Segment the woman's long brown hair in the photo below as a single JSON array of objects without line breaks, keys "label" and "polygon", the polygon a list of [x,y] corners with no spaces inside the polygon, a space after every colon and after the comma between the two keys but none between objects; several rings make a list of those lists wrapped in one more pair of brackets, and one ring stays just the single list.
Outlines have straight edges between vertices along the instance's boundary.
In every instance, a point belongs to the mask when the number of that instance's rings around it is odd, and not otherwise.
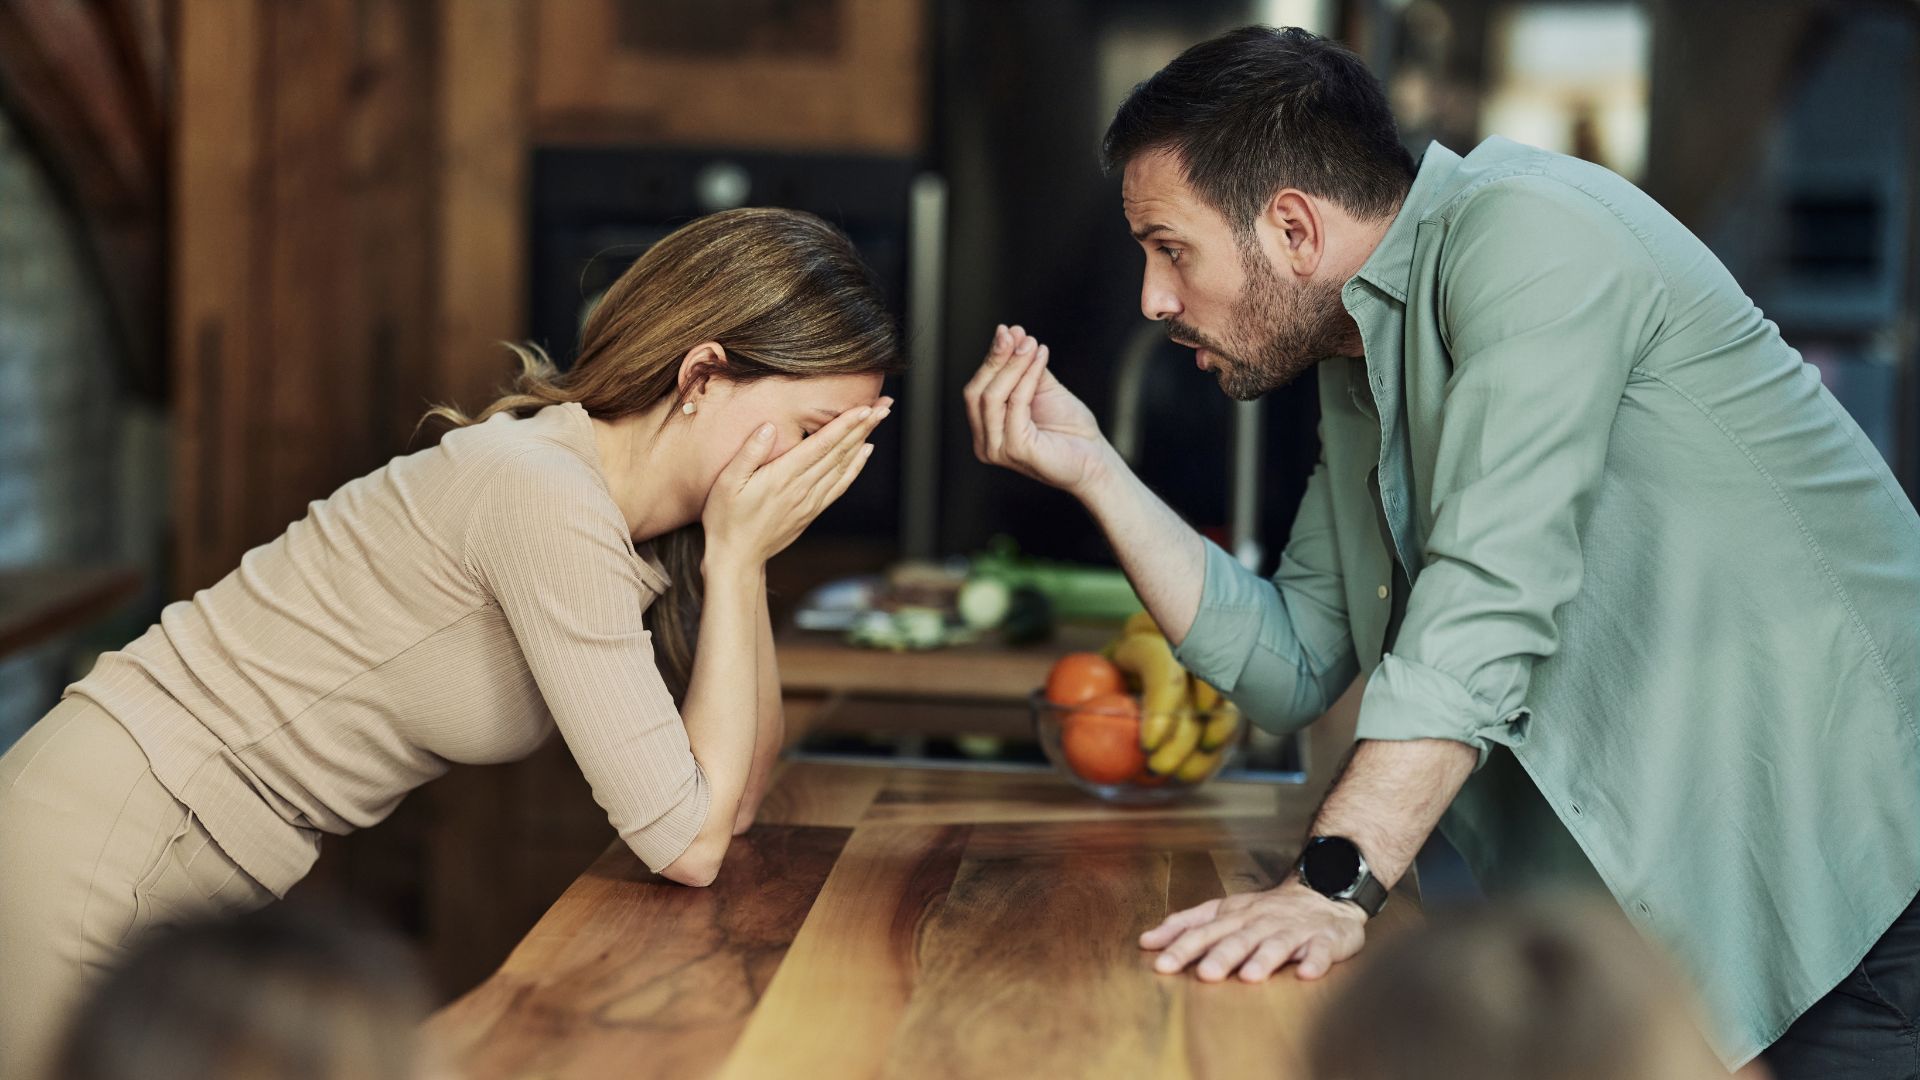
[{"label": "woman's long brown hair", "polygon": [[[897,329],[867,268],[844,233],[814,215],[783,209],[749,208],[726,211],[695,220],[656,243],[609,288],[585,321],[577,362],[562,373],[537,346],[515,346],[523,368],[509,391],[472,417],[448,405],[428,413],[461,427],[505,411],[522,417],[554,403],[576,402],[595,418],[612,420],[642,412],[664,398],[673,397],[663,422],[673,422],[685,395],[679,379],[681,361],[695,346],[711,341],[726,349],[724,378],[741,383],[774,376],[797,377],[898,372],[904,367]],[[698,631],[704,537],[698,522],[653,539],[650,546],[674,579],[674,586],[649,609],[648,620],[663,673],[677,700],[683,699]]]}]

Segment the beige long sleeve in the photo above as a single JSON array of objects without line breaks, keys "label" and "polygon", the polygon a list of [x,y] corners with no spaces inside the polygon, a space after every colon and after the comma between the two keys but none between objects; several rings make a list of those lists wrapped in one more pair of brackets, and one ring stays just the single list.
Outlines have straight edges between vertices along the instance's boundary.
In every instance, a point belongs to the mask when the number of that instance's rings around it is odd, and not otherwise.
[{"label": "beige long sleeve", "polygon": [[703,826],[711,796],[655,662],[644,611],[673,583],[657,561],[635,552],[599,469],[591,422],[580,406],[551,406],[526,419],[498,415],[342,487],[214,586],[165,609],[158,624],[67,691],[99,703],[135,735],[162,783],[197,814],[220,846],[265,886],[281,895],[311,867],[320,833],[343,833],[383,819],[406,793],[460,763],[496,763],[526,757],[558,727],[620,835],[655,870],[673,862]]},{"label": "beige long sleeve", "polygon": [[635,556],[625,538],[580,511],[569,485],[555,485],[554,479],[586,465],[562,447],[536,446],[504,464],[469,534],[469,563],[482,586],[496,599],[557,726],[613,825],[641,859],[656,870],[674,861],[691,842],[706,818],[710,790],[690,751],[688,736],[653,658],[651,635],[641,617],[650,594],[620,585]]}]

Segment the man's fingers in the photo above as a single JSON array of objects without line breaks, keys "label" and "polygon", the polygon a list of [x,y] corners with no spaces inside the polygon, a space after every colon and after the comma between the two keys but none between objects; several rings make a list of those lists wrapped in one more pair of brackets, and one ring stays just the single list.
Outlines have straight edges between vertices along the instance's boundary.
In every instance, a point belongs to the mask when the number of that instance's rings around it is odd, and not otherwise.
[{"label": "man's fingers", "polygon": [[1006,327],[998,326],[986,357],[965,385],[963,389],[963,395],[971,397],[991,377],[991,373],[996,370],[1001,354],[1007,347],[1008,336]]},{"label": "man's fingers", "polygon": [[1015,354],[1028,337],[1024,328],[1016,324],[1008,327],[1008,331],[1004,348],[999,358],[1002,363]]},{"label": "man's fingers", "polygon": [[1237,918],[1215,920],[1185,930],[1169,945],[1165,948],[1155,962],[1155,971],[1171,974],[1179,971],[1209,951],[1218,942],[1238,930],[1241,924]]},{"label": "man's fingers", "polygon": [[963,400],[967,412],[974,450],[977,459],[984,461],[985,439],[980,404],[980,392],[998,365],[998,360],[1002,352],[1009,347],[1008,343],[1011,339],[1006,326],[996,326],[994,337],[987,357],[969,380],[963,389]]},{"label": "man's fingers", "polygon": [[989,460],[999,463],[1005,440],[1005,429],[1009,398],[1037,354],[1038,342],[1028,337],[1015,351],[1009,361],[1003,364],[993,379],[983,391],[983,407]]},{"label": "man's fingers", "polygon": [[990,388],[1001,375],[1010,361],[1016,360],[1031,340],[1019,326],[996,328],[995,336],[987,357],[968,383],[963,393],[974,438],[974,451],[978,460],[990,461],[990,425],[986,404],[990,397]]},{"label": "man's fingers", "polygon": [[1041,375],[1045,373],[1049,355],[1049,348],[1042,344],[1010,394],[1005,421],[1006,429],[1002,439],[1013,433],[1026,430],[1031,423],[1031,404],[1040,382]]},{"label": "man's fingers", "polygon": [[1228,977],[1263,944],[1264,935],[1252,929],[1243,929],[1220,938],[1209,949],[1197,967],[1197,975],[1202,981],[1217,982]]},{"label": "man's fingers", "polygon": [[1333,963],[1331,941],[1323,934],[1318,934],[1313,937],[1298,951],[1299,961],[1296,970],[1297,977],[1303,980],[1313,980],[1325,975]]},{"label": "man's fingers", "polygon": [[1221,900],[1213,899],[1191,908],[1169,914],[1159,925],[1143,933],[1139,940],[1143,949],[1160,949],[1170,943],[1182,932],[1190,928],[1211,921],[1219,911]]},{"label": "man's fingers", "polygon": [[989,366],[998,366],[1011,352],[1016,343],[1014,332],[1010,327],[1003,324],[997,326],[986,361]]},{"label": "man's fingers", "polygon": [[976,391],[988,381],[1018,344],[1018,340],[1010,329],[1004,325],[999,325],[996,329],[987,354],[982,363],[965,386],[967,392]]},{"label": "man's fingers", "polygon": [[1240,968],[1239,976],[1244,982],[1255,983],[1262,982],[1289,961],[1292,951],[1282,939],[1271,938],[1258,946]]},{"label": "man's fingers", "polygon": [[1032,339],[1022,339],[1005,361],[994,367],[989,378],[980,390],[980,409],[985,461],[998,463],[1000,449],[1004,441],[1004,420],[1007,394],[1024,369],[1024,364],[1031,354]]}]

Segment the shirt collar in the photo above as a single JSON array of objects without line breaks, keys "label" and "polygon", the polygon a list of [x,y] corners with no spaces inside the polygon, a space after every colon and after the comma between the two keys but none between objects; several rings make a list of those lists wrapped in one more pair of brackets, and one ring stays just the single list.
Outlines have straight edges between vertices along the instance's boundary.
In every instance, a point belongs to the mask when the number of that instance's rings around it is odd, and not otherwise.
[{"label": "shirt collar", "polygon": [[1461,157],[1436,141],[1430,143],[1423,154],[1410,189],[1388,230],[1355,276],[1381,289],[1401,303],[1406,301],[1419,223],[1436,203],[1461,163]]}]

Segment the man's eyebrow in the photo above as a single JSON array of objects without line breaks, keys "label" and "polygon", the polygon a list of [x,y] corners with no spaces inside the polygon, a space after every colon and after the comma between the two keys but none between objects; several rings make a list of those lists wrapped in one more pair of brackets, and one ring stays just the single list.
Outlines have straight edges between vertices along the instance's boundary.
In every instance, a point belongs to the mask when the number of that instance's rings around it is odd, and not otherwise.
[{"label": "man's eyebrow", "polygon": [[1133,238],[1139,241],[1144,241],[1157,232],[1166,232],[1171,233],[1175,232],[1170,226],[1159,223],[1150,223],[1131,230]]}]

